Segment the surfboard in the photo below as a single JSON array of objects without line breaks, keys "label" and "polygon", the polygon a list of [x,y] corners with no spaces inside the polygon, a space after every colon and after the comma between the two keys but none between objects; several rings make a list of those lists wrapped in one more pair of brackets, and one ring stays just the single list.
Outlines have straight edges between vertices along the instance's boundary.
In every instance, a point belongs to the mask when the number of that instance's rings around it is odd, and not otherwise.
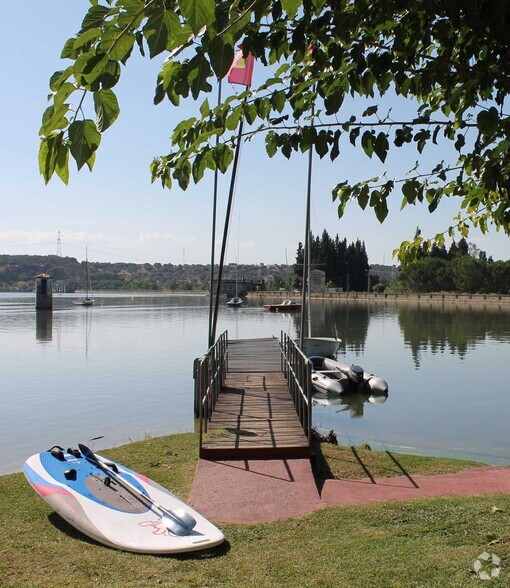
[{"label": "surfboard", "polygon": [[85,446],[80,445],[80,449],[55,447],[50,450],[31,456],[24,464],[23,472],[34,490],[68,523],[89,537],[102,544],[122,550],[140,553],[166,554],[187,552],[208,549],[224,542],[224,535],[218,528],[168,490],[143,475],[124,466],[93,453]]}]

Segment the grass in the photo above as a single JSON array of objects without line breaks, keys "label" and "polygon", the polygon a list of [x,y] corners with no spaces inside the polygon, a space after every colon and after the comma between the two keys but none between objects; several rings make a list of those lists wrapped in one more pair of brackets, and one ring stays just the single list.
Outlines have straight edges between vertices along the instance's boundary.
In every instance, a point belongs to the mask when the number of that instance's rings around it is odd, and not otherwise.
[{"label": "grass", "polygon": [[[94,586],[113,588],[171,587],[222,588],[290,588],[423,587],[508,586],[510,582],[510,495],[491,495],[469,498],[451,497],[326,508],[304,518],[265,524],[244,525],[220,524],[228,541],[215,550],[176,557],[139,555],[108,549],[89,540],[61,520],[32,489],[20,473],[0,477],[0,586],[59,588],[86,588]],[[148,475],[185,499],[189,493],[197,460],[198,441],[196,434],[183,434],[138,442],[102,453]],[[342,476],[367,475],[350,449],[323,445],[320,449],[331,474]],[[483,550],[501,557],[501,577],[490,582],[481,581],[473,572],[473,562]],[[394,457],[413,475],[456,467],[452,460],[440,460],[398,455]],[[373,452],[356,449],[373,475],[397,473],[394,461],[384,452]],[[457,469],[465,467],[464,462],[456,462]]]},{"label": "grass", "polygon": [[313,447],[315,458],[313,465],[315,478],[320,479],[353,479],[387,477],[393,477],[407,475],[426,475],[455,473],[469,467],[485,465],[474,461],[466,461],[447,458],[433,458],[409,454],[397,454],[387,451],[372,451],[368,445],[353,446],[341,446],[328,443],[320,443],[315,441]]}]

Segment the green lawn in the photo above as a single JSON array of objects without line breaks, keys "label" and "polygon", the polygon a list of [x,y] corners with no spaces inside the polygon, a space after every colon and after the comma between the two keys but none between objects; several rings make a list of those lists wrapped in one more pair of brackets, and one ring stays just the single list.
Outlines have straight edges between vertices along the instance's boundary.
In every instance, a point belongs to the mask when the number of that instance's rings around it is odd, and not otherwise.
[{"label": "green lawn", "polygon": [[[425,587],[510,586],[510,495],[493,495],[471,498],[440,498],[327,508],[304,518],[268,524],[241,525],[221,524],[228,541],[216,550],[176,557],[160,557],[119,552],[93,543],[62,521],[30,487],[21,473],[0,477],[0,586],[62,587],[154,587],[241,588],[316,587],[320,588],[383,587]],[[182,434],[130,444],[102,453],[152,477],[186,499],[190,490],[197,459],[198,440],[196,434]],[[402,475],[395,458],[410,475],[463,469],[465,462],[395,455],[356,449],[370,475]],[[316,449],[323,455],[317,460],[335,477],[367,475],[350,448],[323,446]],[[481,580],[473,572],[473,562],[483,550],[501,557],[501,577],[490,582]]]}]

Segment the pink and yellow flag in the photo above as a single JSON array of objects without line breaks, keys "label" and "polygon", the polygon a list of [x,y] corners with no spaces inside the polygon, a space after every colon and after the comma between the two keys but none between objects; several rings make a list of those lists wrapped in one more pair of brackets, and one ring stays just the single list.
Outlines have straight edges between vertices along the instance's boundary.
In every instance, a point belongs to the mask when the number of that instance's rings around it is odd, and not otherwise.
[{"label": "pink and yellow flag", "polygon": [[254,58],[250,53],[244,59],[243,55],[242,46],[240,46],[238,52],[235,57],[228,73],[228,81],[233,84],[240,84],[248,87],[251,86],[254,63]]}]

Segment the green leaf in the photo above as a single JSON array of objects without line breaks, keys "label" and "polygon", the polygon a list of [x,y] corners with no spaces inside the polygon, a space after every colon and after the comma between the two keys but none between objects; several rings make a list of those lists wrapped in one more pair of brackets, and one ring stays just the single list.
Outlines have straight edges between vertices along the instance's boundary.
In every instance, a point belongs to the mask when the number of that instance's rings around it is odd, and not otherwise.
[{"label": "green leaf", "polygon": [[481,134],[488,136],[494,135],[498,127],[499,119],[497,108],[492,107],[488,110],[483,110],[478,113],[477,118],[477,125],[479,130]]},{"label": "green leaf", "polygon": [[213,22],[215,17],[215,0],[179,0],[179,6],[181,11],[187,22],[190,26],[194,34],[197,35],[203,27]]},{"label": "green leaf", "polygon": [[68,124],[68,121],[65,116],[69,109],[69,104],[58,104],[49,106],[45,111],[43,115],[42,124],[39,133],[42,136],[49,136],[53,131],[66,128]]},{"label": "green leaf", "polygon": [[101,35],[101,28],[92,28],[87,30],[78,36],[75,40],[73,45],[73,49],[78,49],[85,45],[91,41],[96,41]]},{"label": "green leaf", "polygon": [[207,149],[197,154],[196,158],[193,162],[192,169],[193,180],[196,185],[201,179],[204,175],[205,171],[207,168],[207,158],[209,151],[206,147]]},{"label": "green leaf", "polygon": [[267,133],[265,141],[267,155],[272,158],[277,152],[277,146],[278,148],[276,137],[276,133],[273,132],[275,131],[271,131]]},{"label": "green leaf", "polygon": [[110,29],[110,30],[102,36],[100,47],[102,51],[103,51],[108,55],[109,59],[116,61],[124,61],[131,51],[135,42],[135,34],[128,32],[124,32],[118,28]]},{"label": "green leaf", "polygon": [[178,16],[173,12],[163,9],[160,9],[152,14],[143,28],[143,32],[148,44],[149,48],[150,57],[153,58],[167,49],[170,44],[171,35],[170,33],[173,28],[180,27]]},{"label": "green leaf", "polygon": [[366,154],[371,158],[374,151],[373,136],[373,132],[368,131],[368,130],[363,133],[361,141],[362,147]]},{"label": "green leaf", "polygon": [[368,203],[369,193],[369,188],[367,184],[365,184],[361,189],[358,194],[357,198],[359,206],[364,210],[366,207]]},{"label": "green leaf", "polygon": [[291,20],[295,17],[299,9],[302,4],[302,0],[280,0],[283,8]]},{"label": "green leaf", "polygon": [[55,171],[62,181],[67,185],[69,177],[68,166],[68,147],[64,140],[64,134],[62,133],[54,134],[49,137],[42,139],[39,152],[39,169],[47,185]]},{"label": "green leaf", "polygon": [[217,167],[221,173],[225,173],[233,159],[233,154],[232,150],[229,146],[224,144],[220,144],[212,150],[214,161]]},{"label": "green leaf", "polygon": [[109,8],[101,5],[97,5],[91,7],[87,13],[82,23],[81,33],[89,29],[103,26],[105,23],[105,17],[109,14],[110,10]]},{"label": "green leaf", "polygon": [[68,39],[64,45],[63,49],[62,49],[60,57],[63,59],[69,58],[70,59],[76,59],[78,52],[74,49],[74,44],[77,38],[73,37]]},{"label": "green leaf", "polygon": [[279,114],[285,109],[286,99],[285,92],[281,90],[275,91],[272,95],[270,100],[273,107]]},{"label": "green leaf", "polygon": [[200,92],[208,92],[213,88],[207,81],[211,73],[211,69],[209,63],[203,54],[197,54],[188,62],[188,79],[190,86],[192,95],[194,99],[198,98]]},{"label": "green leaf", "polygon": [[58,146],[58,151],[56,155],[55,168],[56,173],[65,185],[68,185],[69,177],[69,145],[65,143],[60,142]]},{"label": "green leaf", "polygon": [[51,76],[49,84],[50,89],[54,92],[57,92],[61,85],[66,82],[66,81],[74,72],[73,66],[71,66],[62,71],[57,71]]},{"label": "green leaf", "polygon": [[38,157],[40,172],[43,176],[46,185],[48,184],[53,174],[55,167],[55,158],[53,150],[55,136],[46,137],[41,140]]},{"label": "green leaf", "polygon": [[181,189],[185,191],[189,185],[190,180],[192,171],[191,165],[188,160],[185,160],[180,163],[179,167],[175,167],[173,173],[173,177],[177,180],[179,185]]},{"label": "green leaf", "polygon": [[234,57],[234,49],[232,39],[228,36],[221,36],[217,35],[210,41],[208,48],[208,53],[212,68],[218,79],[222,79],[228,72],[232,64]]},{"label": "green leaf", "polygon": [[231,131],[234,131],[238,126],[242,115],[242,111],[239,107],[232,110],[232,112],[227,116],[226,123],[226,128]]},{"label": "green leaf", "polygon": [[386,158],[389,147],[388,137],[385,132],[380,132],[377,136],[374,146],[374,151],[380,160],[384,163]]},{"label": "green leaf", "polygon": [[362,114],[363,117],[367,116],[367,117],[372,115],[376,113],[378,109],[378,106],[376,105],[368,107]]},{"label": "green leaf", "polygon": [[318,135],[315,144],[315,149],[317,153],[321,159],[328,153],[329,145],[329,140],[328,142],[329,137],[328,132],[324,130],[321,130]]},{"label": "green leaf", "polygon": [[202,118],[205,118],[209,116],[211,112],[210,106],[207,98],[202,104],[200,107],[200,111]]},{"label": "green leaf", "polygon": [[74,84],[70,82],[66,82],[61,85],[58,90],[55,94],[53,98],[55,107],[56,106],[62,105],[67,98],[77,89]]},{"label": "green leaf", "polygon": [[76,161],[78,169],[80,169],[93,158],[94,154],[100,143],[101,139],[101,135],[98,131],[93,120],[85,119],[87,120],[74,121],[69,127],[70,150],[73,157]]},{"label": "green leaf", "polygon": [[106,89],[94,93],[94,103],[96,115],[96,123],[97,129],[101,132],[103,132],[113,124],[117,118],[120,112],[118,101],[116,96],[112,90]]}]

